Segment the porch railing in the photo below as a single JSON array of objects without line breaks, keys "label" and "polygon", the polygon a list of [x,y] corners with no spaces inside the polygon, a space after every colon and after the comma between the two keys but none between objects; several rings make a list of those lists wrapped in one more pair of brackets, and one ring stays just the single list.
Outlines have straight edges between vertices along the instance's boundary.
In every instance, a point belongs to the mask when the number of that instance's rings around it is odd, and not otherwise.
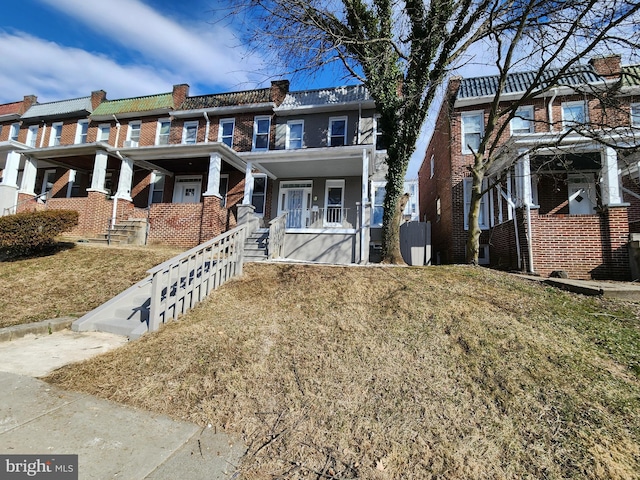
[{"label": "porch railing", "polygon": [[18,212],[18,208],[23,205],[28,203],[41,201],[44,203],[50,196],[50,191],[45,192],[21,201],[10,207],[5,207],[2,215],[7,215],[14,214]]},{"label": "porch railing", "polygon": [[285,235],[286,236],[285,230],[288,213],[285,212],[269,222],[269,228],[268,255],[270,259],[282,258],[284,255]]},{"label": "porch railing", "polygon": [[148,271],[151,276],[152,288],[149,317],[149,331],[156,331],[161,324],[177,317],[195,306],[213,291],[230,279],[242,275],[243,254],[247,225],[241,225],[167,261]]},{"label": "porch railing", "polygon": [[289,210],[286,225],[287,228],[352,228],[352,226],[348,221],[348,213],[350,209],[337,206],[331,206],[326,208],[296,209]]}]

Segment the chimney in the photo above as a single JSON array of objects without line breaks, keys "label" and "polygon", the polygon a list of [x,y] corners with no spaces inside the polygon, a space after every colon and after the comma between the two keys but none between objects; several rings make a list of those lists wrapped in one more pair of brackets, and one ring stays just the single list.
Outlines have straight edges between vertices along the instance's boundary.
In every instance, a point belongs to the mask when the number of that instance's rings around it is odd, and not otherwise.
[{"label": "chimney", "polygon": [[608,80],[618,78],[621,74],[621,57],[618,53],[614,55],[612,55],[601,57],[594,57],[589,60],[589,64],[592,66],[596,73]]},{"label": "chimney", "polygon": [[277,106],[281,105],[289,91],[290,84],[289,80],[278,80],[276,81],[272,81],[271,84],[270,98]]},{"label": "chimney", "polygon": [[25,113],[31,106],[37,103],[37,96],[33,95],[27,95],[23,97],[23,103],[20,109],[19,114],[21,115]]},{"label": "chimney", "polygon": [[179,84],[173,86],[173,92],[172,90],[173,100],[173,108],[178,109],[185,101],[189,94],[189,88],[190,88],[188,84]]},{"label": "chimney", "polygon": [[106,100],[106,92],[103,90],[97,90],[91,92],[91,102],[92,110],[96,109],[102,102],[102,101]]}]

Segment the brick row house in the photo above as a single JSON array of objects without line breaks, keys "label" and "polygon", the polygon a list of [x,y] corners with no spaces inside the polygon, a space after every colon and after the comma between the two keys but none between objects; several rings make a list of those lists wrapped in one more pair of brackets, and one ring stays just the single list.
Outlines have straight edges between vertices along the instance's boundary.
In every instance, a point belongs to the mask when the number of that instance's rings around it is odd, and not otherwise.
[{"label": "brick row house", "polygon": [[105,91],[95,91],[88,97],[39,104],[34,96],[24,97],[23,101],[0,106],[0,204],[1,214],[37,209],[76,209],[80,214],[79,224],[69,235],[83,239],[101,234],[122,219],[138,219],[148,223],[147,242],[192,247],[236,226],[240,206],[248,207],[252,215],[259,217],[262,226],[287,211],[287,258],[344,263],[367,261],[369,249],[369,190],[384,178],[384,150],[376,147],[375,105],[362,85],[290,93],[288,81],[274,81],[269,88],[190,97],[188,85],[175,85],[171,92],[142,97],[108,100]]},{"label": "brick row house", "polygon": [[[592,59],[588,64],[571,69],[559,84],[542,92],[528,105],[521,105],[500,143],[500,159],[487,171],[486,188],[480,211],[480,262],[497,268],[523,271],[548,276],[555,271],[565,271],[571,278],[627,280],[630,275],[628,244],[629,232],[640,231],[640,197],[637,155],[631,147],[640,144],[640,85],[637,66],[621,66],[619,55]],[[451,80],[419,173],[420,217],[432,223],[433,263],[465,263],[471,184],[469,167],[473,161],[472,147],[479,144],[497,88],[497,76],[455,78]],[[503,106],[518,98],[531,84],[534,72],[511,73],[501,97]],[[615,97],[598,95],[598,91],[609,91],[614,86]]]}]

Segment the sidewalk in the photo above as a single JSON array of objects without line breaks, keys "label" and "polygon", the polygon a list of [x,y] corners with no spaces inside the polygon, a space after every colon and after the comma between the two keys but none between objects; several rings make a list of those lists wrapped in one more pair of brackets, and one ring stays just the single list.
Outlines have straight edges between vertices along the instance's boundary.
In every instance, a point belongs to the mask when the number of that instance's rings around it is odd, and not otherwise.
[{"label": "sidewalk", "polygon": [[100,333],[78,333],[65,330],[51,334],[29,335],[20,339],[0,343],[0,454],[40,454],[45,455],[78,454],[78,479],[172,480],[177,479],[200,480],[237,478],[236,468],[245,448],[225,434],[216,432],[213,428],[203,428],[191,423],[175,421],[166,416],[128,407],[87,395],[63,390],[35,378],[69,362],[95,355],[126,342],[126,338]]}]

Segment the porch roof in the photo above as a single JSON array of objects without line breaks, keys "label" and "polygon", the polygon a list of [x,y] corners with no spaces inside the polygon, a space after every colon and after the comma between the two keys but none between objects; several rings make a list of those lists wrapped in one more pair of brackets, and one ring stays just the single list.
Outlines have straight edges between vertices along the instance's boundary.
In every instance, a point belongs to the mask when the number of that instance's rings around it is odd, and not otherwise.
[{"label": "porch roof", "polygon": [[254,166],[265,173],[273,179],[279,178],[328,176],[335,177],[360,176],[363,174],[363,154],[367,156],[369,164],[369,171],[373,172],[373,145],[357,145],[342,147],[331,147],[289,150],[273,150],[261,152],[240,152],[239,154],[245,162],[252,162]]}]

